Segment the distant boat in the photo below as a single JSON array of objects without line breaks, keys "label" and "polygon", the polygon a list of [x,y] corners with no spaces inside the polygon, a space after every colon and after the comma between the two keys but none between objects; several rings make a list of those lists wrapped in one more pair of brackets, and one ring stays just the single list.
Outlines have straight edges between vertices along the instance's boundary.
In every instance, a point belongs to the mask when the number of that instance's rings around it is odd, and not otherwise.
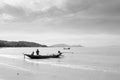
[{"label": "distant boat", "polygon": [[34,55],[28,54],[24,54],[24,59],[25,57],[26,56],[32,59],[42,59],[55,58],[60,58],[62,54],[61,51],[59,54],[55,54],[47,55]]},{"label": "distant boat", "polygon": [[65,50],[70,50],[70,48],[62,48]]}]

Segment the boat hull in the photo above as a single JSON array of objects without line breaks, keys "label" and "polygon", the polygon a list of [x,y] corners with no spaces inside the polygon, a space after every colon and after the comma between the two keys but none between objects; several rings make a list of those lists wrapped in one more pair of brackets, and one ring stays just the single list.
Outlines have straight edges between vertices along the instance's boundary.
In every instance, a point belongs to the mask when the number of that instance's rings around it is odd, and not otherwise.
[{"label": "boat hull", "polygon": [[24,54],[24,56],[26,56],[32,59],[41,59],[54,58],[60,58],[60,57],[62,53],[60,53],[56,55],[55,54],[51,55],[36,55]]}]

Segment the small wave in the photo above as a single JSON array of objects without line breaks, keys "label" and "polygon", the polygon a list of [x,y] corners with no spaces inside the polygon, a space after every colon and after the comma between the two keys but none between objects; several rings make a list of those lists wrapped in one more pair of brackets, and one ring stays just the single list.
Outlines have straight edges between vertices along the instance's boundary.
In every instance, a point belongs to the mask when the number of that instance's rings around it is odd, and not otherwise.
[{"label": "small wave", "polygon": [[19,57],[18,56],[8,55],[0,55],[0,57],[2,57],[14,59],[19,59]]},{"label": "small wave", "polygon": [[30,60],[26,59],[26,61],[31,63],[38,64],[42,64],[54,66],[68,68],[73,69],[77,69],[86,70],[95,71],[108,72],[116,72],[114,73],[118,72],[117,73],[119,72],[116,70],[111,70],[113,69],[106,67],[108,68],[103,67],[105,68],[101,67],[94,66],[86,65],[75,65],[62,63],[48,62],[42,61],[44,62]]}]

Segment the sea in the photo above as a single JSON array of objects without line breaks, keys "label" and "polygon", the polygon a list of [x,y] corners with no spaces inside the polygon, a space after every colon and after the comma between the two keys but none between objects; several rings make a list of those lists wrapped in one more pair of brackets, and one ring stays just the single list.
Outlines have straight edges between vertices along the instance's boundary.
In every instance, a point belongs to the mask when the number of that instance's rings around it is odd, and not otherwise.
[{"label": "sea", "polygon": [[[110,46],[112,47],[71,47],[71,49],[70,50],[66,50],[62,48],[64,47],[50,47],[44,48],[38,47],[30,48],[32,47],[22,48],[0,48],[0,80],[120,80],[120,47],[114,47]],[[61,57],[60,58],[42,59],[31,59],[27,57],[25,57],[25,59],[23,54],[31,54],[34,50],[34,52],[38,49],[40,50],[40,55],[59,54],[56,52],[60,51],[63,53]]]}]

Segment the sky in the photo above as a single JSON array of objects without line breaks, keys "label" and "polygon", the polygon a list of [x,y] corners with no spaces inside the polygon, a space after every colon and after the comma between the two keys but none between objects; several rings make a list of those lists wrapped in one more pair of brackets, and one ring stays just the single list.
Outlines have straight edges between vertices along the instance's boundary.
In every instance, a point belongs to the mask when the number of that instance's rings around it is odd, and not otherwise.
[{"label": "sky", "polygon": [[80,45],[78,44],[85,46],[119,46],[120,44],[120,0],[0,0],[0,40],[18,41],[22,40],[27,41],[32,41],[37,42],[43,44],[49,45],[63,43],[74,45]]}]

